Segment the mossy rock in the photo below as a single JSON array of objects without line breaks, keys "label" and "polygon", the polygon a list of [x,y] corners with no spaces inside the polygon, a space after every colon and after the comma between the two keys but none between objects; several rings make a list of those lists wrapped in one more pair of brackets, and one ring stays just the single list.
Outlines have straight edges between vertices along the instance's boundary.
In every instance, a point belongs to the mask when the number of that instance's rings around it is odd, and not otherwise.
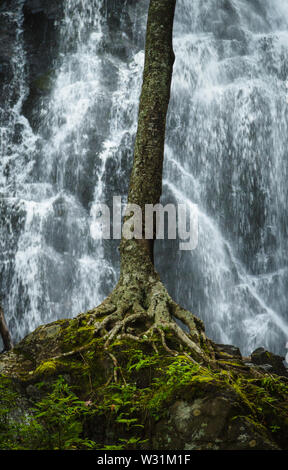
[{"label": "mossy rock", "polygon": [[[94,328],[88,324],[90,314],[82,314],[71,320],[62,320],[38,328],[24,339],[10,353],[0,355],[0,372],[4,380],[9,379],[13,385],[11,390],[17,393],[26,417],[60,377],[64,377],[71,388],[83,402],[90,405],[83,424],[83,434],[97,444],[97,448],[156,449],[162,450],[177,449],[189,450],[196,449],[288,449],[288,383],[285,379],[246,365],[241,358],[223,356],[218,360],[211,359],[210,363],[197,364],[188,358],[184,351],[176,356],[169,355],[162,347],[160,339],[155,338],[158,354],[153,349],[150,344],[144,341],[139,343],[129,339],[117,340],[105,351],[103,338],[94,338]],[[15,409],[12,405],[10,415],[14,420]],[[39,382],[42,386],[40,396],[37,391]]]},{"label": "mossy rock", "polygon": [[50,91],[51,91],[53,82],[54,70],[53,70],[48,71],[48,72],[37,77],[31,84],[33,89],[36,90],[41,93],[46,93]]}]

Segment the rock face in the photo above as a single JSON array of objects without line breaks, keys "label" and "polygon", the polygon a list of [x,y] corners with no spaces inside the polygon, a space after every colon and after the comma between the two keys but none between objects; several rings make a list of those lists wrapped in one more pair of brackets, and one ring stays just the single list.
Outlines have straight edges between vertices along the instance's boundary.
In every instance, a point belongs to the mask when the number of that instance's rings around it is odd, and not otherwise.
[{"label": "rock face", "polygon": [[[32,414],[31,409],[44,399],[55,381],[62,377],[89,409],[83,424],[83,436],[93,441],[97,448],[151,449],[160,450],[245,450],[288,449],[288,379],[266,371],[260,365],[247,365],[237,349],[231,346],[217,345],[207,340],[203,350],[208,346],[210,358],[208,363],[197,364],[181,353],[177,356],[169,356],[161,345],[160,339],[155,338],[158,354],[144,342],[137,344],[130,340],[116,341],[106,352],[103,339],[94,339],[94,327],[89,326],[90,313],[80,315],[72,320],[62,320],[39,328],[25,338],[10,353],[0,355],[0,409],[5,401],[1,382],[9,378],[13,392],[17,391],[17,420]],[[15,412],[13,406],[6,421],[13,423]],[[1,444],[1,422],[0,418],[0,448]],[[37,438],[33,445],[37,447]]]},{"label": "rock face", "polygon": [[29,120],[32,125],[37,123],[37,101],[49,91],[49,77],[53,69],[53,64],[59,43],[59,26],[63,13],[63,1],[26,0],[23,4],[17,0],[0,2],[0,38],[1,42],[0,61],[0,99],[3,109],[7,108],[5,101],[9,100],[10,106],[18,100],[20,91],[19,86],[15,86],[11,98],[11,83],[17,74],[15,61],[21,61],[20,55],[23,51],[18,50],[18,36],[23,34],[25,47],[25,64],[27,80],[25,85],[27,89],[26,98],[23,104],[23,113]]},{"label": "rock face", "polygon": [[17,24],[17,14],[18,6],[16,0],[9,2],[1,2],[0,7],[0,36],[1,40],[0,63],[0,105],[5,109],[4,101],[8,99],[7,92],[9,84],[13,78],[13,66],[12,59],[14,55],[15,39],[17,32],[18,25]]},{"label": "rock face", "polygon": [[[13,77],[13,66],[11,62],[15,54],[15,38],[19,31],[18,19],[23,14],[23,31],[25,46],[28,94],[23,104],[23,113],[28,119],[33,128],[37,128],[39,112],[38,101],[49,93],[54,70],[54,64],[59,46],[61,22],[64,14],[65,2],[54,0],[48,2],[43,0],[25,0],[22,9],[18,0],[13,0],[9,2],[2,2],[0,8],[0,35],[1,41],[0,64],[0,88],[4,91],[0,94],[3,100],[5,85],[9,84]],[[107,20],[107,31],[105,31],[105,46],[110,52],[118,57],[127,57],[130,53],[132,30],[131,17],[123,11],[123,5],[133,5],[133,0],[128,1],[120,1],[104,2],[103,7]],[[135,36],[135,40],[142,46],[144,38],[139,31],[139,37]],[[122,28],[118,28],[121,17]],[[121,32],[125,28],[125,37]],[[126,39],[130,38],[130,42]]]},{"label": "rock face", "polygon": [[160,450],[164,448],[169,449],[200,450],[217,450],[221,449],[230,450],[245,450],[249,449],[272,450],[276,450],[280,448],[268,439],[255,430],[255,428],[244,419],[240,417],[236,419],[232,420],[239,411],[235,396],[227,394],[226,396],[219,396],[214,398],[210,396],[190,402],[180,400],[175,402],[169,410],[169,420],[160,422],[156,426],[154,442],[155,447]]},{"label": "rock face", "polygon": [[50,88],[50,82],[53,71],[53,62],[56,56],[59,45],[59,27],[63,14],[63,10],[64,2],[54,1],[45,2],[41,0],[26,0],[23,9],[24,21],[23,25],[28,75],[27,85],[29,89],[26,100],[23,105],[23,113],[29,120],[32,126],[37,126],[37,117],[39,111],[37,105],[38,100],[49,92]]}]

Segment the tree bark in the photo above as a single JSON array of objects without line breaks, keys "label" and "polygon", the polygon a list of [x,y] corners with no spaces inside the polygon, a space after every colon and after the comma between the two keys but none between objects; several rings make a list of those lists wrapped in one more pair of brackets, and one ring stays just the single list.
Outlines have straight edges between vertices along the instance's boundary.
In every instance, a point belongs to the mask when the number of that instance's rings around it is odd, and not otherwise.
[{"label": "tree bark", "polygon": [[142,240],[126,240],[123,236],[120,249],[121,255],[121,273],[143,269],[153,272],[153,248],[154,240],[145,240],[145,204],[159,204],[162,191],[162,179],[166,121],[166,117],[169,103],[173,66],[175,58],[172,45],[173,27],[176,0],[150,0],[146,35],[145,60],[142,89],[140,100],[137,132],[134,153],[134,159],[129,188],[128,199],[128,204],[136,204],[142,209]]},{"label": "tree bark", "polygon": [[13,345],[8,327],[7,326],[5,318],[3,309],[1,305],[0,306],[0,334],[2,338],[4,346],[4,351],[8,351],[12,349],[13,347]]}]

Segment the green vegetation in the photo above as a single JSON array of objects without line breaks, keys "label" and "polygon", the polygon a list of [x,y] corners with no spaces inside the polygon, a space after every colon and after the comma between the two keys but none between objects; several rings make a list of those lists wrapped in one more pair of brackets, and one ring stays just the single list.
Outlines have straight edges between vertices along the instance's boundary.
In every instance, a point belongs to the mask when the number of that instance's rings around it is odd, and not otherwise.
[{"label": "green vegetation", "polygon": [[0,450],[8,449],[12,447],[14,443],[17,438],[17,427],[15,422],[15,418],[11,412],[16,408],[18,395],[13,389],[13,384],[11,380],[0,376]]},{"label": "green vegetation", "polygon": [[[89,411],[86,403],[82,401],[73,393],[61,375],[54,383],[50,392],[48,393],[30,409],[28,413],[16,415],[17,407],[21,406],[21,400],[19,395],[15,392],[11,391],[12,384],[8,379],[4,378],[1,379],[0,389],[1,393],[0,400],[0,449],[25,450],[66,450],[95,448],[96,444],[91,440],[81,437],[83,430],[83,422],[85,422],[85,417]],[[45,386],[43,382],[36,385],[40,389]]]},{"label": "green vegetation", "polygon": [[[176,356],[169,355],[162,346],[161,339],[155,339],[158,354],[144,341],[139,343],[126,339],[122,341],[117,340],[104,352],[102,338],[92,340],[90,335],[83,334],[88,346],[71,341],[70,345],[77,348],[67,355],[67,337],[73,338],[73,329],[70,323],[59,336],[64,353],[55,359],[51,358],[42,362],[25,376],[20,372],[22,387],[32,386],[38,390],[40,396],[23,405],[23,393],[17,394],[15,383],[4,377],[0,377],[0,449],[136,449],[149,447],[149,437],[157,422],[167,419],[170,407],[179,399],[191,404],[197,400],[211,397],[224,396],[234,403],[233,415],[229,416],[227,424],[236,420],[247,423],[263,435],[281,439],[282,428],[288,426],[288,384],[277,377],[271,375],[253,376],[249,373],[232,368],[223,369],[221,362],[199,365],[183,351]],[[107,426],[109,430],[105,437],[102,431]],[[21,405],[26,411],[21,413]],[[73,327],[77,326],[74,320]]]}]

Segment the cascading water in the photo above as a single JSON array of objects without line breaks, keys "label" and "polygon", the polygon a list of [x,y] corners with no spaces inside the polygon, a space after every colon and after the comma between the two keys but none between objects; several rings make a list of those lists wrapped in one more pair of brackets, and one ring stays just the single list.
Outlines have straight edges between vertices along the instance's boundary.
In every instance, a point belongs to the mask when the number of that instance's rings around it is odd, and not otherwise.
[{"label": "cascading water", "polygon": [[288,338],[287,269],[287,120],[288,114],[285,83],[287,76],[288,40],[288,2],[279,0],[255,1],[182,1],[178,3],[174,43],[176,55],[168,132],[165,173],[165,197],[196,202],[199,206],[199,244],[197,250],[189,254],[176,253],[173,262],[177,267],[177,283],[172,268],[164,271],[165,279],[175,297],[204,319],[208,334],[218,341],[239,345],[245,354],[259,346],[264,346],[271,350],[283,352]]},{"label": "cascading water", "polygon": [[[157,241],[156,252],[157,267],[173,298],[204,320],[208,335],[218,342],[234,343],[246,354],[260,345],[283,354],[288,339],[287,256],[287,158],[288,114],[285,83],[288,75],[288,3],[284,0],[178,0],[175,23],[174,46],[176,56],[168,121],[163,192],[163,202],[197,203],[199,211],[199,245],[193,252],[179,251],[178,241]],[[1,110],[0,204],[1,262],[0,292],[9,325],[16,340],[41,323],[74,315],[99,303],[115,285],[119,269],[117,242],[96,240],[99,201],[111,204],[113,195],[126,196],[131,165],[144,56],[143,50],[148,0],[112,2],[101,0],[68,0],[64,2],[64,15],[60,22],[60,41],[51,79],[53,86],[49,96],[37,105],[37,130],[31,128],[21,110],[28,93],[25,66],[25,43],[22,32],[23,25],[22,2],[15,0],[15,27],[13,80],[6,87],[9,92]]]},{"label": "cascading water", "polygon": [[[26,151],[22,157],[23,146],[13,148],[16,161],[26,159],[29,164],[23,176],[22,168],[11,171],[13,177],[21,174],[21,181],[15,181],[13,202],[8,196],[11,182],[5,176],[4,159],[0,160],[3,165],[3,195],[2,199],[4,219],[1,227],[4,259],[1,276],[3,304],[13,334],[16,340],[41,323],[72,315],[98,304],[112,288],[116,281],[117,268],[112,265],[101,241],[92,239],[94,220],[97,216],[97,201],[106,199],[108,185],[107,181],[106,166],[118,164],[117,177],[121,182],[121,160],[125,158],[124,145],[132,149],[132,141],[135,131],[137,105],[143,59],[143,53],[137,54],[129,64],[105,51],[103,4],[101,0],[70,0],[65,2],[64,17],[61,28],[59,56],[55,61],[56,70],[53,89],[48,102],[40,103],[38,132],[35,136],[27,121],[21,114],[21,105],[9,109],[16,122],[23,121],[27,136],[22,136]],[[7,251],[6,246],[16,234],[10,222],[14,215],[9,204],[20,214],[22,223],[14,250]],[[23,63],[16,63],[20,70],[21,79],[25,82]],[[19,26],[19,43],[23,46],[23,38]],[[23,86],[21,97],[22,102],[27,92]],[[19,83],[15,81],[10,88],[19,88]],[[19,23],[22,18],[19,5]],[[9,275],[9,283],[4,281]]]}]

